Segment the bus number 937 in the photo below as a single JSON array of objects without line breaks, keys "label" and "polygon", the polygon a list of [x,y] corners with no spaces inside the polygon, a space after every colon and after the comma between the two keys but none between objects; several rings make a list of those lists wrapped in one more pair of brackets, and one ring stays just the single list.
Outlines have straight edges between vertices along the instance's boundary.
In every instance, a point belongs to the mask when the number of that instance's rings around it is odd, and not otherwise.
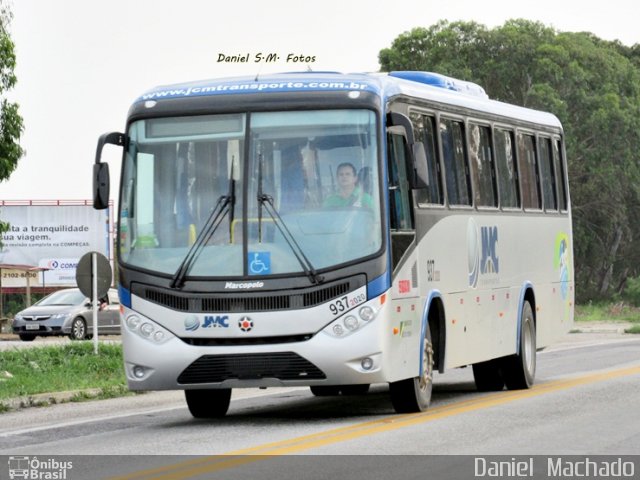
[{"label": "bus number 937", "polygon": [[332,302],[329,306],[331,313],[335,316],[340,314],[366,301],[366,296],[363,292],[350,297],[346,295]]}]

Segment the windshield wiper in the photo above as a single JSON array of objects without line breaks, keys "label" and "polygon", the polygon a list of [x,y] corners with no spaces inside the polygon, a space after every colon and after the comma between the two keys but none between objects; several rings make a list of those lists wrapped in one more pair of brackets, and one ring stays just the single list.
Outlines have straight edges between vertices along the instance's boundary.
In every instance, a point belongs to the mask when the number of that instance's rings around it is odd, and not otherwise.
[{"label": "windshield wiper", "polygon": [[172,288],[180,288],[183,286],[185,277],[189,272],[203,248],[207,244],[222,222],[227,214],[230,214],[229,223],[229,233],[231,241],[231,237],[233,225],[235,198],[235,181],[233,177],[234,165],[234,161],[232,157],[228,194],[220,196],[214,208],[208,218],[203,228],[197,237],[178,268],[172,279],[170,286]]},{"label": "windshield wiper", "polygon": [[257,197],[259,209],[258,216],[258,230],[259,242],[262,243],[262,208],[264,207],[276,226],[280,232],[304,271],[312,283],[319,284],[324,281],[324,277],[319,275],[308,258],[291,233],[288,227],[275,208],[273,199],[270,195],[264,194],[262,186],[263,179],[262,176],[262,155],[260,155],[258,169],[258,190]]}]

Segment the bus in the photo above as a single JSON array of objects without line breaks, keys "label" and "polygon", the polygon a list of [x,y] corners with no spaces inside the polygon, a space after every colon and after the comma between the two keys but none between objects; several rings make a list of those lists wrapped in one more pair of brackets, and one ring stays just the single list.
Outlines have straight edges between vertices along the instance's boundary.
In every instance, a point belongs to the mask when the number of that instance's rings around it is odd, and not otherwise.
[{"label": "bus", "polygon": [[479,85],[428,72],[401,71],[375,74],[293,73],[209,80],[155,88],[141,95],[129,109],[125,133],[113,132],[99,137],[93,175],[95,208],[106,208],[109,198],[109,169],[101,154],[106,143],[123,147],[117,221],[117,254],[124,362],[130,390],[184,390],[187,406],[195,418],[215,418],[227,414],[232,388],[308,387],[315,396],[366,394],[371,384],[387,384],[391,402],[396,412],[420,412],[430,405],[434,374],[471,365],[478,390],[527,389],[535,382],[536,353],[572,328],[574,293],[571,219],[563,129],[555,115],[491,100]]}]

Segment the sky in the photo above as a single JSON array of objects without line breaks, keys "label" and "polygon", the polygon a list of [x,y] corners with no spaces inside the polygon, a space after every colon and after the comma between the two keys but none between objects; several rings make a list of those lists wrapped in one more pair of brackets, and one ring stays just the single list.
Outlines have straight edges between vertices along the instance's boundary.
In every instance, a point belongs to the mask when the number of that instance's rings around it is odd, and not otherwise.
[{"label": "sky", "polygon": [[[358,72],[379,71],[378,52],[389,46],[397,36],[418,26],[427,27],[442,19],[476,21],[490,28],[501,25],[508,19],[521,18],[539,21],[560,31],[588,31],[604,39],[617,40],[630,46],[640,42],[637,20],[640,16],[640,3],[636,0],[611,0],[607,2],[588,0],[538,0],[531,2],[508,0],[395,0],[387,2],[356,0],[324,0],[317,2],[294,0],[235,0],[230,2],[202,0],[111,0],[104,2],[78,0],[4,0],[11,5],[14,17],[11,27],[17,58],[17,85],[7,97],[19,103],[25,127],[20,143],[27,152],[9,179],[0,183],[0,200],[80,200],[92,198],[91,175],[97,139],[102,132],[123,131],[129,106],[140,94],[157,85],[220,77],[301,70]],[[265,55],[276,53],[281,60],[270,64],[250,62],[238,63],[219,61],[220,56]],[[110,163],[113,199],[119,175],[120,149],[107,145],[103,158]],[[310,62],[287,62],[289,57],[316,57]]]}]

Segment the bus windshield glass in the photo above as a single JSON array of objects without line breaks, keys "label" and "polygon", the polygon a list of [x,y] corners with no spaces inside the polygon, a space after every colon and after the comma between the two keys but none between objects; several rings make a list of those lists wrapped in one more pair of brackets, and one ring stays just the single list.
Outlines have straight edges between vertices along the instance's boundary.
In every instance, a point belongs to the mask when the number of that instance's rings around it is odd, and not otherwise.
[{"label": "bus windshield glass", "polygon": [[132,122],[128,132],[128,144],[123,169],[120,203],[119,246],[121,260],[130,266],[179,277],[245,277],[300,273],[342,265],[377,253],[382,245],[376,117],[373,111],[352,109],[208,115],[149,119]]}]

